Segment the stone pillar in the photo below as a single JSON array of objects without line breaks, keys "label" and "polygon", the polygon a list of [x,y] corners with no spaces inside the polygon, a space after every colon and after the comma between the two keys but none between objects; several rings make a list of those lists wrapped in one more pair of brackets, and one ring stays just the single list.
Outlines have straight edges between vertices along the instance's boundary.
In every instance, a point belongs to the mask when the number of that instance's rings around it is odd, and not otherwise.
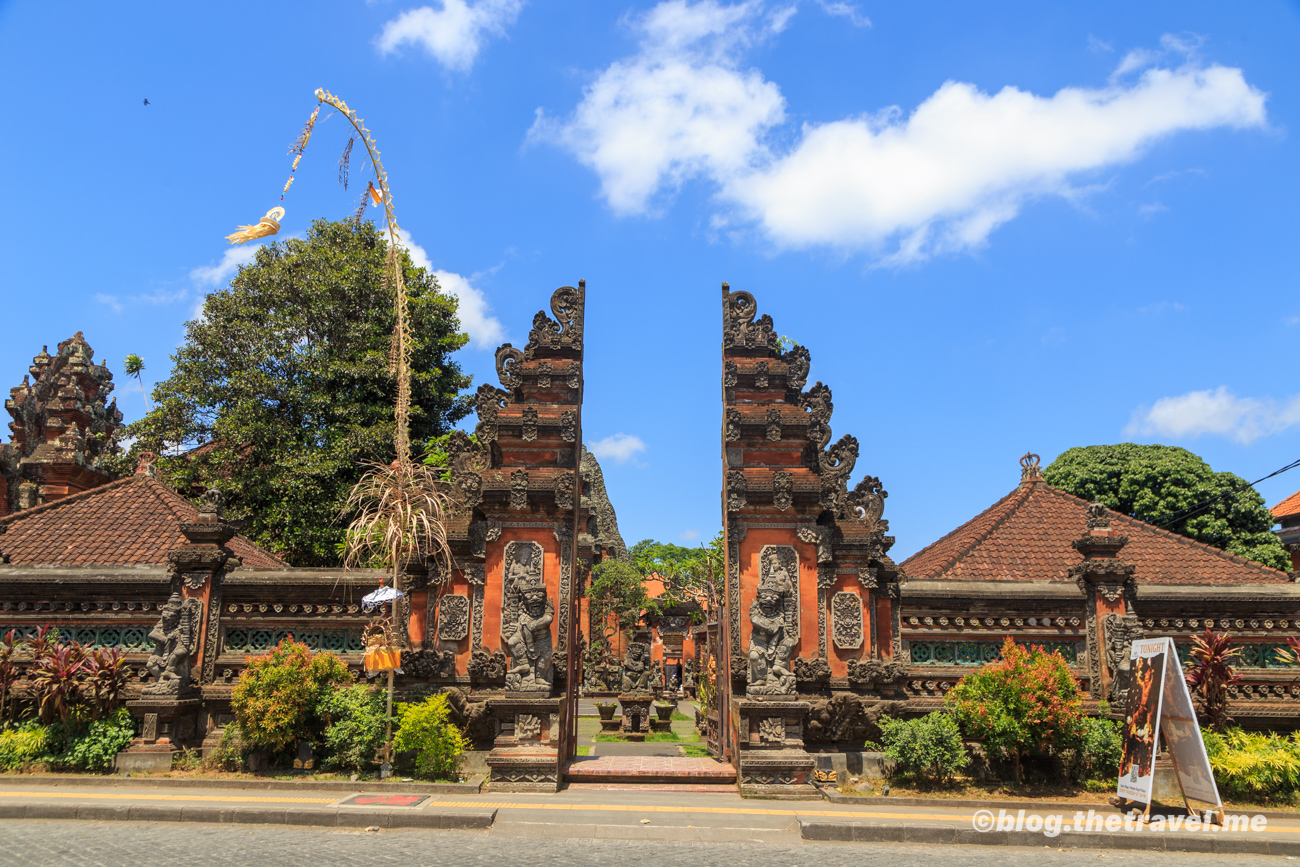
[{"label": "stone pillar", "polygon": [[[1135,567],[1117,557],[1128,540],[1112,528],[1109,510],[1099,502],[1088,505],[1085,534],[1072,545],[1085,559],[1070,569],[1070,573],[1083,593],[1087,630],[1090,697],[1122,704],[1127,692],[1128,652],[1132,641],[1143,637],[1140,621],[1132,612]],[[1113,708],[1113,712],[1123,712],[1121,706]]]},{"label": "stone pillar", "polygon": [[139,699],[126,702],[131,713],[142,720],[142,734],[118,759],[119,770],[164,770],[170,766],[170,754],[178,747],[199,745],[204,737],[204,721],[201,715],[201,684],[213,681],[220,637],[221,582],[227,572],[241,564],[223,544],[233,537],[236,529],[222,520],[223,495],[214,488],[203,495],[197,520],[179,525],[187,542],[167,553],[172,579],[172,593],[150,635],[156,646],[147,663],[152,678]]}]

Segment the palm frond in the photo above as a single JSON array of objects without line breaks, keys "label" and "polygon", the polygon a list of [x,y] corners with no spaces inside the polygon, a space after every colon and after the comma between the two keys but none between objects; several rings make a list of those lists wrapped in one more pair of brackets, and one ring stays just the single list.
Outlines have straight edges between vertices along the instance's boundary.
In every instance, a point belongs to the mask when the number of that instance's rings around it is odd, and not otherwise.
[{"label": "palm frond", "polygon": [[353,568],[364,563],[383,562],[397,573],[408,561],[421,558],[432,559],[439,573],[450,574],[451,561],[445,529],[446,517],[450,509],[450,499],[435,470],[417,462],[395,461],[391,464],[368,463],[368,468],[351,492],[345,506],[345,514],[355,514],[346,534],[345,567]]},{"label": "palm frond", "polygon": [[339,181],[346,191],[349,184],[350,157],[355,141],[355,137],[350,137],[340,159],[339,166]]}]

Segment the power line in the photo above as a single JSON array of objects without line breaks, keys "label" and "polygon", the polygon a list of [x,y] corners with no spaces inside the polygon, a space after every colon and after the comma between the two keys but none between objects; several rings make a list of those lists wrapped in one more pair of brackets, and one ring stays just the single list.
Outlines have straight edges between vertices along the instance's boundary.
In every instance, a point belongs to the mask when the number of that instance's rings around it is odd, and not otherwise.
[{"label": "power line", "polygon": [[1218,501],[1227,497],[1233,496],[1247,489],[1252,488],[1262,482],[1300,466],[1300,459],[1299,459],[1253,482],[1243,484],[1234,489],[1215,496],[1196,505],[1175,516],[1165,523],[1157,526],[1161,529],[1168,529],[1178,522],[1194,516]]}]

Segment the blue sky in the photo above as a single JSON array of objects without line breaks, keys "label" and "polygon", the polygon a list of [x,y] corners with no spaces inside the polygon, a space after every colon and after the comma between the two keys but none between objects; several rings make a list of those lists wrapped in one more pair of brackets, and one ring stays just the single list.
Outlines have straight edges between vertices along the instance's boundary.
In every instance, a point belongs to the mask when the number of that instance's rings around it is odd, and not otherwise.
[{"label": "blue sky", "polygon": [[[472,342],[459,356],[477,382],[493,380],[491,348],[506,339],[522,345],[532,316],[558,286],[588,279],[586,438],[600,450],[624,536],[695,544],[718,528],[720,281],[752,292],[781,331],[811,348],[812,377],[833,387],[835,437],[852,432],[862,444],[856,471],[881,477],[900,560],[970,517],[1016,485],[1020,454],[1131,440],[1182,445],[1252,480],[1300,456],[1300,387],[1296,380],[1300,174],[1300,17],[1295,3],[875,4],[868,2],[629,3],[436,0],[429,6],[371,3],[117,4],[11,2],[0,6],[0,75],[10,120],[0,148],[9,172],[0,224],[0,386],[17,385],[35,352],[80,330],[116,372],[127,352],[145,356],[149,384],[160,378],[205,292],[224,283],[250,249],[227,247],[222,237],[278,204],[293,142],[322,86],[344,97],[372,127],[388,169],[399,221],[447,288],[460,296]],[[287,197],[283,235],[302,233],[313,217],[344,218],[356,201],[335,182],[347,126],[337,116],[319,124]],[[143,413],[139,389],[119,376],[118,403],[129,420]],[[1271,504],[1300,486],[1294,472],[1262,486]]]}]

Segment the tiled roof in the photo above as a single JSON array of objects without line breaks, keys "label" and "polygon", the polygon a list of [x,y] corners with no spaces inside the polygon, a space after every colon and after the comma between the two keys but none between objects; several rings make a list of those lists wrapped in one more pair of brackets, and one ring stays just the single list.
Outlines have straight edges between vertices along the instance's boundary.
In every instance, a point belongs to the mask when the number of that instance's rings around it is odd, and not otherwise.
[{"label": "tiled roof", "polygon": [[1300,490],[1293,494],[1274,506],[1271,510],[1275,518],[1279,519],[1300,514]]},{"label": "tiled roof", "polygon": [[[8,556],[10,565],[166,565],[168,550],[187,543],[178,525],[197,520],[198,509],[151,476],[140,474],[0,518],[0,550]],[[288,564],[238,534],[225,544],[248,568],[283,569]]]},{"label": "tiled roof", "polygon": [[[907,559],[902,566],[909,578],[932,579],[1024,581],[1068,581],[1068,570],[1083,559],[1071,544],[1085,533],[1087,502],[1042,482],[1021,486],[970,521]],[[1129,540],[1118,556],[1135,567],[1138,583],[1199,584],[1290,583],[1289,575],[1128,517],[1112,513],[1112,527]]]}]

